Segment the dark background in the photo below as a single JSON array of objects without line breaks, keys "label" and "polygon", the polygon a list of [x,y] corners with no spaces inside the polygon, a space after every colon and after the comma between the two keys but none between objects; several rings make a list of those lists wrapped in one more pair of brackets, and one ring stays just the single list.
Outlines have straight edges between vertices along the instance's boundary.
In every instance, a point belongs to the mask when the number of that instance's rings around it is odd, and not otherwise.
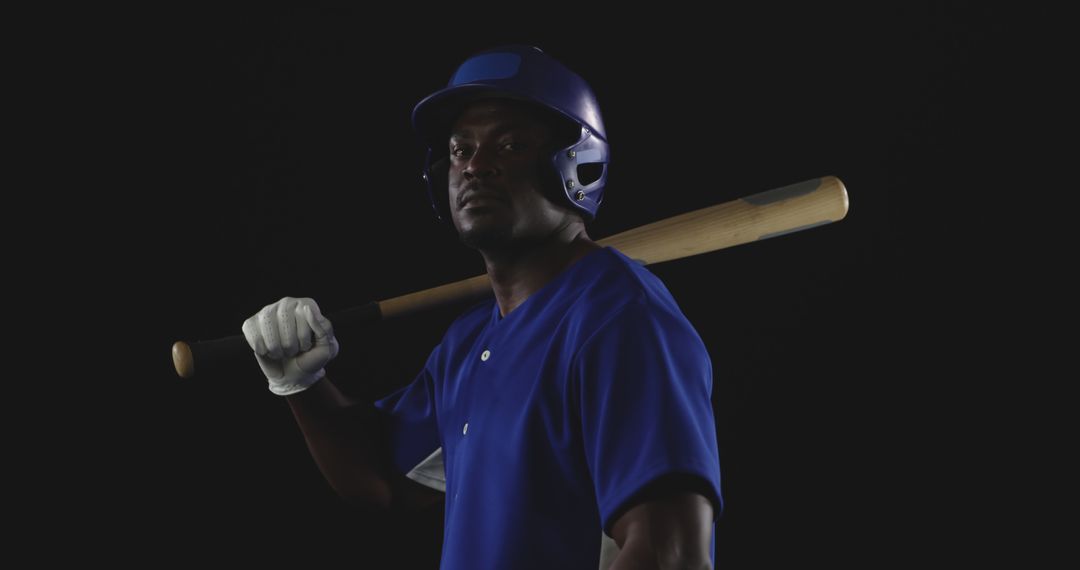
[{"label": "dark background", "polygon": [[[997,552],[972,525],[992,509],[992,486],[973,465],[1000,442],[982,423],[981,401],[990,397],[966,347],[994,326],[978,308],[986,258],[997,252],[975,237],[978,203],[1004,196],[1002,132],[1011,126],[1020,75],[1032,72],[1016,49],[1019,17],[973,6],[929,4],[859,11],[820,8],[695,11],[660,6],[590,15],[571,6],[485,12],[470,4],[457,13],[270,11],[124,14],[138,24],[103,26],[95,39],[107,49],[86,56],[88,91],[105,104],[94,107],[103,160],[116,185],[98,205],[104,227],[90,247],[115,252],[101,261],[72,260],[107,311],[121,315],[126,362],[99,379],[87,428],[68,434],[82,478],[59,498],[92,500],[83,535],[102,556],[157,561],[253,563],[305,558],[310,566],[435,567],[442,512],[401,520],[344,506],[323,481],[283,400],[269,393],[254,361],[187,382],[174,376],[168,354],[172,342],[237,334],[245,318],[284,295],[314,297],[326,313],[475,275],[483,270],[480,259],[435,222],[418,176],[422,155],[408,123],[414,103],[445,84],[457,65],[473,51],[506,43],[536,44],[586,78],[598,93],[615,156],[604,203],[589,233],[599,239],[662,218],[811,178],[834,174],[847,184],[852,208],[842,223],[653,267],[702,336],[715,363],[714,397],[726,506],[718,527],[717,567],[758,569],[793,562],[864,568],[894,561],[965,560],[973,551]],[[369,330],[339,331],[343,351],[328,371],[357,398],[375,398],[410,380],[458,310],[454,308]],[[112,513],[119,522],[95,525],[99,513]]]}]

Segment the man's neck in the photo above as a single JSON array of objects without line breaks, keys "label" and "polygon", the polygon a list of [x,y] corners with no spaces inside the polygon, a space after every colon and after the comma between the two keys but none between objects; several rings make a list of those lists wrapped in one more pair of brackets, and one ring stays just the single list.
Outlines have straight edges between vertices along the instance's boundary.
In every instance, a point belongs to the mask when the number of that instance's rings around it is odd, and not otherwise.
[{"label": "man's neck", "polygon": [[505,316],[521,304],[530,296],[586,254],[602,247],[591,240],[581,225],[571,225],[556,232],[543,241],[518,250],[497,252],[481,251],[501,314]]}]

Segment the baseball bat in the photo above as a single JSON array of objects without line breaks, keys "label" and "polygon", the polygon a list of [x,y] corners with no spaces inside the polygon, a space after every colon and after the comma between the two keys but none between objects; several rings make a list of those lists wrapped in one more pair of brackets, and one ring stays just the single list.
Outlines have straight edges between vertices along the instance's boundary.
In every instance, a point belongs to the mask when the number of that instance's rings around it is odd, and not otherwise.
[{"label": "baseball bat", "polygon": [[[844,184],[835,176],[826,176],[755,194],[668,218],[598,240],[600,245],[613,247],[645,265],[688,257],[804,230],[841,220],[848,211],[848,197]],[[489,277],[485,274],[456,282],[350,308],[330,316],[335,328],[400,317],[457,302],[481,297],[491,292]],[[213,369],[215,363],[251,352],[242,334],[214,340],[191,343],[177,341],[172,348],[173,362],[178,375],[184,379],[194,376],[198,362],[200,369]]]}]

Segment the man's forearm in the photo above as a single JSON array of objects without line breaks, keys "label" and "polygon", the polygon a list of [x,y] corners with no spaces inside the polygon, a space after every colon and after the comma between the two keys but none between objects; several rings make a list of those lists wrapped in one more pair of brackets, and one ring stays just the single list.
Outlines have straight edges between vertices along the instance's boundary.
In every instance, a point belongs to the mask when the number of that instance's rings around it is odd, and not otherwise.
[{"label": "man's forearm", "polygon": [[360,409],[352,405],[328,378],[323,378],[306,390],[286,398],[307,443],[310,453],[328,482],[339,495],[348,501],[389,507],[391,503],[391,488],[384,476],[383,464],[375,438],[378,431],[372,414],[358,413]]}]

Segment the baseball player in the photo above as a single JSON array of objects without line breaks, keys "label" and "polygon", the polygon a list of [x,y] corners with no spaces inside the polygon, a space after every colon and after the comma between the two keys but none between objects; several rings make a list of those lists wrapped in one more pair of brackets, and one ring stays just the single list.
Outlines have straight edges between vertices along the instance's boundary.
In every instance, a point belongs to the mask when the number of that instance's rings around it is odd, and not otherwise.
[{"label": "baseball player", "polygon": [[447,87],[422,100],[413,111],[413,126],[429,147],[424,171],[434,209],[484,259],[495,296],[466,310],[450,326],[412,383],[370,405],[350,406],[325,375],[325,367],[339,351],[331,324],[312,299],[287,297],[262,309],[242,326],[272,391],[287,398],[312,454],[330,484],[345,499],[395,509],[410,509],[446,501],[442,569],[712,568],[715,520],[721,509],[718,453],[711,402],[712,368],[705,346],[662,282],[646,268],[615,249],[598,245],[587,236],[585,225],[598,211],[607,177],[609,145],[594,92],[581,77],[534,46],[507,46],[472,55],[458,68]]}]

